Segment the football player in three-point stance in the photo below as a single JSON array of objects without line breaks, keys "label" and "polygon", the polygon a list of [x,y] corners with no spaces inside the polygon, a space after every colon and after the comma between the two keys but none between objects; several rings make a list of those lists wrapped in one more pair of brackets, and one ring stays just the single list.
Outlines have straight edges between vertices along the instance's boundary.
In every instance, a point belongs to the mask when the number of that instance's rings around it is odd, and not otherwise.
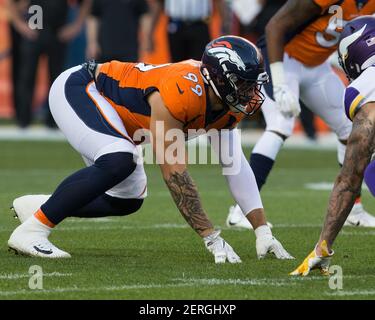
[{"label": "football player in three-point stance", "polygon": [[353,123],[353,128],[348,140],[344,163],[340,173],[336,179],[334,187],[331,193],[326,217],[320,238],[313,251],[291,275],[301,275],[306,276],[312,269],[319,269],[324,274],[328,274],[330,260],[333,255],[332,245],[343,225],[360,191],[363,178],[372,194],[375,196],[375,161],[370,162],[375,151],[375,16],[364,16],[356,19],[347,24],[342,33],[339,45],[339,61],[351,82],[345,91],[344,100],[345,111],[347,116]]},{"label": "football player in three-point stance", "polygon": [[[216,133],[209,137],[214,150],[227,145],[237,156],[238,172],[226,176],[229,187],[235,199],[247,216],[255,231],[257,256],[262,259],[269,251],[281,259],[292,258],[273,235],[266,223],[265,215],[253,172],[242,151],[238,133],[235,128],[242,118],[255,112],[261,107],[264,97],[260,91],[263,84],[269,80],[264,68],[262,55],[255,45],[240,37],[226,36],[214,40],[207,45],[201,62],[189,60],[174,64],[152,65],[125,63],[114,61],[102,64],[89,63],[68,70],[60,75],[51,88],[49,97],[52,115],[72,146],[82,155],[87,167],[66,178],[57,188],[51,197],[28,196],[15,201],[15,210],[23,222],[11,235],[8,244],[11,249],[27,255],[51,258],[70,258],[70,254],[55,247],[47,238],[54,227],[68,217],[82,217],[123,216],[137,211],[146,197],[147,183],[143,165],[138,159],[136,144],[141,142],[134,137],[139,131],[150,130],[154,149],[164,179],[179,210],[188,223],[203,238],[206,248],[214,255],[216,264],[227,260],[231,263],[241,262],[240,258],[214,227],[204,210],[195,184],[188,173],[186,163],[170,164],[165,157],[166,150],[175,142],[165,139],[165,133],[171,130],[187,133],[189,129],[217,129]],[[184,140],[178,147],[185,148]],[[36,212],[29,212],[33,205]],[[165,129],[157,128],[161,123]]]},{"label": "football player in three-point stance", "polygon": [[[345,23],[361,15],[367,15],[375,13],[375,0],[289,0],[275,15],[266,26],[266,41],[258,45],[262,50],[271,79],[270,84],[265,86],[267,97],[262,109],[266,124],[266,130],[253,149],[250,159],[250,163],[255,175],[259,189],[263,186],[272,168],[278,153],[284,142],[292,133],[296,117],[300,111],[298,98],[302,100],[307,107],[325,121],[337,136],[338,140],[338,161],[341,166],[344,159],[346,143],[352,127],[351,123],[346,117],[341,105],[344,92],[344,85],[332,69],[327,60],[332,53],[336,50],[340,34]],[[347,225],[370,227],[375,227],[375,218],[364,210],[359,195],[346,221]],[[239,206],[231,207],[227,220],[228,225],[243,225],[250,227],[249,223],[244,219]]]}]

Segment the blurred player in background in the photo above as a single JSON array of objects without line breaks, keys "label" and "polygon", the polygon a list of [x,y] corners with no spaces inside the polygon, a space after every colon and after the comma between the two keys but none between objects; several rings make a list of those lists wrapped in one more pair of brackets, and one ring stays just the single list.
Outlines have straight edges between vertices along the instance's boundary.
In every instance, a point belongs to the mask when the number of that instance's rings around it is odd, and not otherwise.
[{"label": "blurred player in background", "polygon": [[[163,10],[168,18],[168,23],[167,30],[170,53],[172,62],[177,62],[188,59],[200,60],[206,44],[211,40],[209,24],[215,5],[221,18],[221,34],[230,34],[230,18],[229,20],[230,11],[226,4],[226,0],[218,0],[214,1],[210,0],[148,0],[153,12],[151,25],[155,26]],[[152,27],[149,32],[145,35],[145,44],[144,49],[149,52],[154,50]]]},{"label": "blurred player in background", "polygon": [[149,33],[153,31],[146,29],[152,26],[148,23],[150,11],[146,0],[132,0],[128,1],[108,0],[93,0],[93,4],[91,14],[88,19],[87,28],[87,58],[99,61],[107,61],[116,60],[132,62],[138,61],[139,53],[139,32],[144,33]]},{"label": "blurred player in background", "polygon": [[340,173],[336,180],[330,198],[325,221],[318,243],[310,254],[304,261],[291,275],[301,275],[306,276],[312,269],[318,269],[324,274],[329,274],[329,266],[330,260],[333,255],[332,247],[333,243],[344,224],[358,195],[360,194],[363,177],[373,196],[375,196],[375,164],[373,157],[375,150],[375,18],[371,16],[358,18],[348,23],[344,29],[339,44],[340,63],[351,82],[344,92],[344,103],[346,115],[353,123],[353,128],[348,140],[344,163]]},{"label": "blurred player in background", "polygon": [[[234,1],[230,1],[234,13],[234,17],[238,19],[234,19],[233,27],[239,35],[244,37],[250,40],[254,39],[254,41],[264,35],[266,26],[270,20],[275,14],[288,0],[236,0]],[[304,104],[300,99],[299,101],[301,108],[301,112],[299,116],[301,125],[308,140],[308,142],[313,144],[317,141],[316,128],[314,121],[315,116]],[[261,119],[262,127],[265,127],[263,122]]]},{"label": "blurred player in background", "polygon": [[[267,62],[266,66],[271,76],[272,82],[266,86],[267,98],[262,109],[266,124],[266,130],[255,146],[251,153],[250,163],[255,175],[259,189],[263,187],[275,161],[276,157],[284,142],[292,133],[296,118],[300,112],[299,98],[312,111],[324,120],[338,137],[338,159],[340,166],[343,163],[347,140],[353,125],[346,117],[342,107],[342,97],[345,89],[342,82],[332,69],[327,60],[332,53],[336,50],[340,34],[344,25],[350,20],[362,15],[375,13],[375,0],[289,0],[269,22],[266,28],[266,41],[260,41],[259,45]],[[375,227],[375,217],[364,211],[359,195],[345,224],[350,225],[368,227]],[[229,225],[243,225],[247,221],[242,217],[240,207],[231,208],[227,221]]]},{"label": "blurred player in background", "polygon": [[[242,151],[240,137],[235,128],[239,121],[247,115],[255,113],[262,105],[264,97],[260,90],[263,84],[269,80],[264,68],[262,55],[255,45],[240,37],[228,36],[216,39],[207,45],[201,61],[189,60],[174,64],[154,65],[125,63],[114,61],[103,64],[90,63],[70,69],[60,75],[51,88],[50,97],[51,110],[58,125],[72,146],[82,155],[87,167],[66,178],[46,202],[36,195],[19,199],[14,208],[23,222],[12,234],[8,242],[9,247],[18,252],[33,256],[52,258],[71,257],[68,253],[57,248],[47,239],[53,227],[69,216],[82,217],[122,216],[135,212],[140,208],[147,193],[147,182],[142,162],[136,161],[139,157],[136,144],[142,142],[134,135],[145,130],[151,130],[154,151],[166,183],[179,210],[188,223],[202,238],[208,250],[214,254],[216,263],[222,263],[227,260],[231,263],[241,262],[239,257],[214,228],[204,210],[195,184],[188,173],[185,158],[173,165],[165,158],[167,150],[174,144],[179,143],[177,150],[185,150],[185,139],[176,142],[165,139],[165,133],[175,129],[184,137],[190,129],[216,129],[215,133],[210,135],[212,147],[217,151],[223,167],[228,167],[228,163],[222,160],[223,150],[233,151],[237,172],[225,175],[231,192],[247,216],[255,231],[257,256],[262,259],[269,251],[281,260],[292,258],[275,238],[266,223],[264,211],[254,175]],[[36,214],[29,209],[34,206]]]}]

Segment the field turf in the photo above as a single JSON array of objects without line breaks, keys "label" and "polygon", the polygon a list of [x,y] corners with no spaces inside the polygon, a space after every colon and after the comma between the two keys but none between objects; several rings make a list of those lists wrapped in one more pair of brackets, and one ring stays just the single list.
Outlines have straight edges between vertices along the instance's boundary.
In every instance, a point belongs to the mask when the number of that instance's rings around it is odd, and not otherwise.
[{"label": "field turf", "polygon": [[[51,234],[51,240],[58,246],[72,254],[72,259],[53,261],[17,256],[7,252],[7,238],[18,223],[12,216],[9,207],[15,197],[26,194],[51,193],[63,178],[83,165],[79,156],[64,142],[7,142],[1,141],[0,146],[0,299],[371,299],[375,297],[375,230],[350,227],[344,229],[335,245],[336,252],[332,264],[341,266],[343,270],[343,289],[338,291],[329,288],[329,279],[320,275],[316,272],[306,278],[293,278],[288,275],[312,249],[319,235],[330,191],[307,189],[306,183],[333,182],[338,170],[335,151],[283,150],[262,195],[268,218],[274,225],[273,233],[297,259],[293,261],[279,261],[271,257],[259,262],[256,257],[254,233],[246,230],[228,229],[225,225],[228,207],[233,203],[218,166],[191,166],[190,170],[198,185],[206,209],[214,224],[223,229],[222,235],[235,249],[244,262],[238,265],[215,265],[211,254],[206,251],[202,241],[186,224],[174,205],[156,166],[146,166],[149,182],[149,196],[140,211],[132,216],[94,220],[67,219]],[[44,273],[43,284],[44,290],[30,290],[28,270],[33,265],[41,266]],[[363,191],[363,197],[367,210],[375,213],[375,203],[367,191]]]}]

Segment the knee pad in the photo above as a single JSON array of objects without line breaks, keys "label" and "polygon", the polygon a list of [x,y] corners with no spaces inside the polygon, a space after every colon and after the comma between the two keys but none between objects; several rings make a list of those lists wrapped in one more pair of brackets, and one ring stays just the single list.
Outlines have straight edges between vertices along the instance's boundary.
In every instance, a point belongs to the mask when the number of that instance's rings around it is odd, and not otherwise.
[{"label": "knee pad", "polygon": [[366,168],[365,170],[364,177],[365,182],[369,190],[374,197],[375,197],[375,161],[372,161]]},{"label": "knee pad", "polygon": [[134,155],[129,152],[117,152],[115,153],[105,154],[96,160],[94,166],[104,171],[116,181],[120,182],[124,180],[133,173],[137,166],[134,160]]}]

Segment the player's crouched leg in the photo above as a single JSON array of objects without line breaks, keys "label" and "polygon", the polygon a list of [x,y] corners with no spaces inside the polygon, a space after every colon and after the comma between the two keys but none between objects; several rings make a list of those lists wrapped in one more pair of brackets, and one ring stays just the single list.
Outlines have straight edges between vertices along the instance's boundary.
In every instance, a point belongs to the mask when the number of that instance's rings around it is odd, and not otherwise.
[{"label": "player's crouched leg", "polygon": [[[113,197],[106,194],[99,197],[91,203],[75,213],[74,216],[84,218],[110,216],[125,216],[137,212],[142,206],[144,199],[126,199]],[[15,216],[22,223],[32,216],[52,195],[27,195],[16,198],[13,202],[13,206],[12,208]]]},{"label": "player's crouched leg", "polygon": [[139,210],[143,203],[143,199],[146,195],[146,177],[143,166],[134,162],[132,153],[124,152],[105,154],[100,157],[89,167],[79,171],[69,177],[61,184],[53,195],[29,195],[20,197],[14,200],[13,207],[15,214],[20,220],[21,224],[29,218],[41,207],[45,214],[56,224],[60,222],[67,217],[75,217],[90,218],[112,216],[124,216],[135,212]]},{"label": "player's crouched leg", "polygon": [[[108,216],[111,215],[120,215],[119,203],[121,203],[121,208],[125,207],[124,200],[128,199],[127,203],[132,207],[122,215],[131,213],[140,206],[138,200],[134,205],[129,199],[140,198],[129,192],[129,188],[137,189],[134,185],[139,184],[137,171],[138,166],[135,161],[133,153],[128,152],[116,152],[102,155],[90,166],[77,172],[64,180],[46,203],[41,206],[42,211],[52,223],[56,225],[67,217],[83,217],[87,218]],[[122,185],[126,187],[123,194],[110,192],[115,188]],[[120,199],[115,201],[115,197]]]},{"label": "player's crouched leg", "polygon": [[73,217],[90,218],[112,216],[124,216],[129,215],[138,211],[141,207],[143,203],[144,199],[125,199],[113,197],[106,194],[104,194],[85,207],[75,213]]}]

